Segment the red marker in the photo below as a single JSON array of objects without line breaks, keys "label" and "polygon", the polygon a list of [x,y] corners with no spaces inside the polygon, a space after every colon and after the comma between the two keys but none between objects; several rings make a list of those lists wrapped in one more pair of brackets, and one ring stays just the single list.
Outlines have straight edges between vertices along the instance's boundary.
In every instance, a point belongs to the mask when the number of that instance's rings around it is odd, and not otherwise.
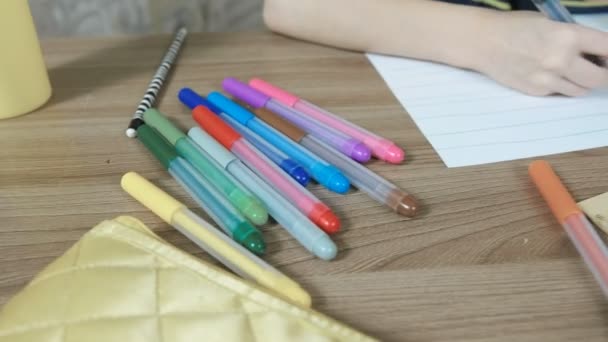
[{"label": "red marker", "polygon": [[202,105],[198,105],[192,111],[194,120],[206,131],[225,147],[231,151],[251,169],[268,183],[283,193],[284,197],[289,200],[314,223],[326,232],[330,234],[336,233],[340,227],[340,220],[331,210],[311,193],[277,167],[251,145],[237,132],[218,116]]}]

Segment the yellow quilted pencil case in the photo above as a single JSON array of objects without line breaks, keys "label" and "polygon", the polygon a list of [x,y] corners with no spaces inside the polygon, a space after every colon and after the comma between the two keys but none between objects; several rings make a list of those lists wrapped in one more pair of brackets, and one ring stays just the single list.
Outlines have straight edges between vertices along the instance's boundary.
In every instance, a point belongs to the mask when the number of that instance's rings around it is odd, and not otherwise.
[{"label": "yellow quilted pencil case", "polygon": [[87,233],[66,253],[48,266],[5,306],[0,313],[0,342],[44,341],[49,342],[119,342],[254,341],[373,341],[375,340],[310,309],[294,305],[217,267],[208,264],[166,243],[139,221],[131,217],[123,216],[112,220],[104,221]]}]

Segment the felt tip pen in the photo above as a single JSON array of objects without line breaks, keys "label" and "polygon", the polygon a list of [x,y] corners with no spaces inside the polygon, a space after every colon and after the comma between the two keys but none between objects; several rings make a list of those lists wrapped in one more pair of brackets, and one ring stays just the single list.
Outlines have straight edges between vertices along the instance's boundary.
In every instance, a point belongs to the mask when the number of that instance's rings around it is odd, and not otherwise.
[{"label": "felt tip pen", "polygon": [[377,201],[387,206],[401,215],[412,218],[417,214],[418,206],[414,197],[410,195],[395,185],[358,163],[345,156],[318,139],[314,137],[307,135],[289,122],[265,109],[258,109],[254,111],[257,116],[272,126],[292,139],[299,142],[311,151],[336,166],[345,173],[355,187],[364,192]]},{"label": "felt tip pen", "polygon": [[282,134],[255,117],[253,114],[230,100],[221,94],[216,92],[209,93],[208,100],[211,102],[223,112],[250,129],[303,166],[307,171],[315,180],[328,189],[334,192],[342,194],[348,191],[350,184],[348,180],[336,167],[317,157]]},{"label": "felt tip pen", "polygon": [[263,254],[266,247],[261,232],[253,226],[226,200],[220,194],[211,184],[197,173],[183,158],[179,157],[175,148],[166,141],[150,126],[143,124],[137,128],[139,139],[188,193],[222,229],[234,239],[248,249],[257,254]]},{"label": "felt tip pen", "polygon": [[227,115],[220,115],[222,119],[238,132],[255,147],[299,183],[303,186],[305,186],[309,183],[310,177],[306,171],[299,164],[288,157],[284,153],[268,143],[256,134]]},{"label": "felt tip pen", "polygon": [[194,127],[188,131],[188,136],[194,141],[231,174],[249,187],[266,205],[272,217],[301,244],[314,255],[324,260],[330,260],[336,257],[337,249],[332,240],[293,205],[270,185],[255,174],[230,152],[206,132],[199,127]]},{"label": "felt tip pen", "polygon": [[231,151],[249,167],[261,177],[281,191],[296,207],[323,230],[331,234],[337,232],[340,227],[340,220],[331,210],[311,193],[278,168],[218,116],[202,105],[195,107],[192,111],[194,120],[206,131],[225,147]]},{"label": "felt tip pen", "polygon": [[599,284],[605,296],[608,296],[608,249],[592,225],[587,219],[556,174],[548,162],[541,160],[530,163],[529,170],[529,175],[540,193],[550,208],[553,214],[566,231],[570,239]]},{"label": "felt tip pen", "polygon": [[403,162],[405,155],[404,151],[393,142],[377,135],[338,116],[298,97],[261,79],[256,78],[249,81],[250,86],[282,103],[299,111],[309,116],[314,119],[365,143],[371,150],[374,156],[381,160],[396,164]]},{"label": "felt tip pen", "polygon": [[264,225],[268,220],[268,215],[267,211],[259,200],[248,191],[242,187],[224,170],[218,165],[202,150],[193,142],[165,116],[157,110],[152,108],[144,112],[144,119],[146,123],[152,127],[174,146],[180,156],[184,158],[205,178],[230,201],[230,203],[255,225]]},{"label": "felt tip pen", "polygon": [[129,172],[121,178],[121,187],[134,198],[169,224],[232,271],[244,278],[256,282],[281,296],[305,307],[309,307],[311,303],[311,297],[300,285],[277,270],[230,239],[207,222],[192,212],[187,207],[135,172]]},{"label": "felt tip pen", "polygon": [[369,147],[360,141],[342,133],[299,112],[273,99],[267,95],[234,78],[226,78],[222,83],[224,90],[253,108],[265,108],[279,115],[313,136],[317,138],[349,157],[359,162],[364,163],[370,160],[371,154]]}]

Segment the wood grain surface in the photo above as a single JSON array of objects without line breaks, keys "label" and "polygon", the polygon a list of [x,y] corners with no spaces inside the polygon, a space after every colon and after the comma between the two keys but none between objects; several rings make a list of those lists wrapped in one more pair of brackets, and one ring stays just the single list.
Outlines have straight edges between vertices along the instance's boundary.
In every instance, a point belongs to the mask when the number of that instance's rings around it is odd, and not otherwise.
[{"label": "wood grain surface", "polygon": [[[343,197],[312,185],[311,190],[334,209],[344,222],[343,231],[334,238],[340,250],[338,259],[330,263],[315,259],[278,226],[265,227],[269,250],[266,260],[299,281],[312,293],[314,308],[385,341],[608,341],[608,305],[565,234],[530,183],[526,172],[528,160],[448,170],[363,55],[314,45],[266,33],[195,34],[190,37],[158,106],[184,129],[195,124],[174,94],[185,85],[204,93],[220,89],[222,79],[229,76],[247,79],[256,75],[276,83],[367,128],[396,141],[407,150],[407,163],[397,166],[374,162],[369,167],[416,196],[425,208],[418,219],[410,220],[400,217],[356,190]],[[206,260],[204,253],[121,190],[118,179],[127,171],[139,172],[190,206],[194,204],[137,140],[126,139],[123,132],[168,43],[169,35],[138,38],[46,41],[43,46],[54,90],[53,100],[36,113],[0,122],[0,303],[4,303],[46,265],[61,254],[99,221],[126,214],[139,218],[169,242]],[[608,191],[608,148],[548,157],[578,201]]]}]

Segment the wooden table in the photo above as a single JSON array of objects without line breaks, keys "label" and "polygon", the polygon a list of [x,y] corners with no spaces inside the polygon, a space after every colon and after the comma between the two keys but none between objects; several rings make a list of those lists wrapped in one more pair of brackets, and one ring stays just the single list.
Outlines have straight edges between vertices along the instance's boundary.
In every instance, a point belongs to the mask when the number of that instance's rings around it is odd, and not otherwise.
[{"label": "wooden table", "polygon": [[[300,42],[267,33],[229,33],[225,34],[192,34],[158,107],[185,129],[194,124],[187,111],[174,96],[181,87],[190,86],[204,93],[219,89],[222,78],[232,76],[247,79],[254,76],[266,78],[393,140],[406,148],[408,162],[400,166],[372,163],[369,167],[417,196],[425,208],[417,220],[402,218],[357,191],[342,197],[314,186],[311,190],[333,208],[344,221],[344,230],[334,238],[341,251],[336,261],[326,262],[315,259],[277,225],[265,229],[269,250],[266,260],[302,283],[312,294],[315,308],[369,334],[388,341],[534,341],[606,341],[608,337],[608,305],[564,233],[527,179],[527,160],[448,170],[363,55]],[[134,169],[192,206],[184,193],[138,141],[124,137],[125,128],[168,43],[169,36],[136,38],[46,41],[43,45],[54,89],[54,97],[43,109],[26,116],[0,122],[0,303],[4,303],[46,265],[61,254],[99,221],[127,213],[141,219],[168,241],[189,252],[207,259],[199,249],[123,192],[118,184],[121,175]],[[548,157],[578,200],[608,191],[608,148]]]}]

